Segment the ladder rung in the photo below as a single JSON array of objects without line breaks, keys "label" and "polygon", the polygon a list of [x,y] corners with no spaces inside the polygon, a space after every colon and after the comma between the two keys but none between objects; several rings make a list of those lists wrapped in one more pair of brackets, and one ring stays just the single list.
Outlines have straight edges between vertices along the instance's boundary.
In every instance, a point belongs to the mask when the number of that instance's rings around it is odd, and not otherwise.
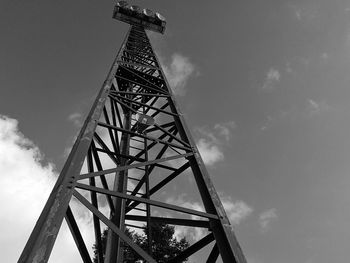
[{"label": "ladder rung", "polygon": [[144,149],[142,149],[137,147],[131,146],[129,146],[130,148],[140,150],[140,151]]},{"label": "ladder rung", "polygon": [[133,138],[130,138],[130,140],[138,141],[139,142],[143,143],[144,141]]},{"label": "ladder rung", "polygon": [[125,224],[125,226],[136,228],[145,229],[145,227],[128,224]]},{"label": "ladder rung", "polygon": [[141,180],[136,178],[130,177],[127,178],[133,180],[137,181],[141,181]]},{"label": "ladder rung", "polygon": [[[133,191],[127,190],[127,193],[133,193]],[[140,196],[144,195],[140,193],[135,193],[135,195],[142,195]]]},{"label": "ladder rung", "polygon": [[143,211],[141,212],[146,212],[146,209],[136,208],[137,207],[131,209],[133,210],[130,211],[134,210]]}]

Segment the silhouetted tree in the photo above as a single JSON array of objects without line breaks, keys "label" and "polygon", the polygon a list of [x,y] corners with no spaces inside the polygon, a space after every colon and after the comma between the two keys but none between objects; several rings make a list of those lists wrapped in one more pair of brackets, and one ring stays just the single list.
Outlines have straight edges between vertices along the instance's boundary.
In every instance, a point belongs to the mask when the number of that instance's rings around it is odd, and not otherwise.
[{"label": "silhouetted tree", "polygon": [[[175,231],[175,227],[165,224],[151,224],[152,240],[152,256],[157,262],[161,263],[165,262],[169,259],[177,255],[189,246],[189,244],[185,238],[178,240],[173,236]],[[146,251],[148,251],[148,246],[147,229],[144,230],[144,234],[139,234],[126,228],[125,234],[130,237],[133,241],[136,244]],[[141,257],[130,247],[127,244],[123,243],[122,244],[124,252],[124,263],[133,263],[138,261],[143,262]],[[108,230],[106,228],[102,234],[101,240],[102,240],[103,253],[105,253]],[[96,243],[93,248],[94,250],[94,263],[98,263],[97,256]]]}]

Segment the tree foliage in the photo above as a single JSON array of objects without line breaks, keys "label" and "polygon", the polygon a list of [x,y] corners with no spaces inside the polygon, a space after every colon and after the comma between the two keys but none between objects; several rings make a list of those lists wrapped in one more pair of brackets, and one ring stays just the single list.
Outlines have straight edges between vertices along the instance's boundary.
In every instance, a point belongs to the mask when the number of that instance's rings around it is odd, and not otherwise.
[{"label": "tree foliage", "polygon": [[[178,240],[174,237],[175,227],[165,224],[151,224],[152,240],[152,256],[157,262],[161,263],[165,262],[169,259],[174,257],[189,246],[189,244],[185,238]],[[145,229],[143,234],[139,234],[126,228],[125,234],[132,239],[134,243],[141,247],[143,250],[148,251],[148,247],[147,229]],[[144,262],[140,256],[130,247],[126,244],[123,243],[122,245],[124,249],[124,263]],[[102,234],[102,241],[103,253],[105,253],[108,230],[106,228]],[[97,247],[95,243],[94,247],[94,263],[98,263],[97,256]],[[184,262],[188,260],[182,261]]]}]

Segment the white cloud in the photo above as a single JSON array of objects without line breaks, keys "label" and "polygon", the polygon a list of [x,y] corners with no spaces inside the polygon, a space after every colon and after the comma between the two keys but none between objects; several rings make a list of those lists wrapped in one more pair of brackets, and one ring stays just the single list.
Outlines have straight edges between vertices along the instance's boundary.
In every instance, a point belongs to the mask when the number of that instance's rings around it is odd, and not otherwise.
[{"label": "white cloud", "polygon": [[230,141],[232,137],[233,131],[237,126],[232,120],[227,122],[219,123],[215,124],[212,128],[204,127],[196,128],[196,131],[200,134],[200,138],[197,141],[197,147],[205,164],[208,165],[212,165],[224,159],[223,146]]},{"label": "white cloud", "polygon": [[313,100],[311,99],[308,100],[308,101],[310,109],[314,111],[319,112],[320,109],[320,105]]},{"label": "white cloud", "polygon": [[185,87],[187,82],[189,78],[195,71],[195,66],[190,62],[189,58],[177,53],[176,53],[172,55],[171,62],[169,65],[163,63],[163,69],[171,88],[175,95],[179,95],[181,96],[185,95],[186,91]]},{"label": "white cloud", "polygon": [[249,216],[253,212],[253,208],[247,205],[244,201],[238,200],[234,200],[229,196],[221,196],[221,200],[224,207],[226,211],[228,217],[230,221],[233,225],[238,225]]},{"label": "white cloud", "polygon": [[272,68],[268,71],[267,75],[267,79],[270,80],[275,81],[279,81],[280,79],[280,75],[279,71],[273,68]]},{"label": "white cloud", "polygon": [[268,231],[272,222],[277,220],[278,219],[277,210],[274,208],[267,210],[263,212],[259,215],[259,224],[261,228],[261,231],[264,232]]},{"label": "white cloud", "polygon": [[265,91],[271,91],[275,88],[277,83],[279,82],[281,78],[281,74],[280,73],[277,69],[273,68],[270,68],[266,75],[262,88]]},{"label": "white cloud", "polygon": [[[43,164],[43,156],[38,148],[18,130],[18,121],[8,117],[0,115],[0,184],[2,188],[0,192],[0,205],[2,210],[0,214],[0,245],[2,249],[2,257],[4,262],[16,262],[18,259],[55,182],[57,177],[53,163]],[[50,262],[56,263],[71,262],[76,261],[76,257],[79,256],[73,240],[67,227],[63,227],[60,232]],[[93,237],[88,234],[89,224],[91,224],[91,217],[86,217],[84,213],[78,210],[79,214],[76,218],[81,225],[82,234],[88,237],[88,248],[91,248]],[[72,203],[73,208],[76,205]]]},{"label": "white cloud", "polygon": [[212,165],[219,161],[223,160],[224,159],[224,155],[220,148],[216,145],[215,144],[214,142],[207,139],[202,138],[200,139],[199,139],[197,143],[197,147],[200,153],[204,163],[208,165]]},{"label": "white cloud", "polygon": [[[194,228],[192,227],[176,226],[174,236],[178,239],[180,239],[184,237],[190,241],[192,243],[194,242],[192,241],[197,241],[206,235],[208,232],[206,229],[202,228]],[[185,194],[180,194],[180,195],[175,198],[176,197],[171,197],[167,198],[166,203],[172,204],[191,209],[198,211],[205,212],[204,208],[202,204],[198,202],[188,200],[188,199]],[[193,215],[189,217],[194,220],[203,220],[203,218]]]},{"label": "white cloud", "polygon": [[[231,196],[220,194],[220,198],[223,206],[230,221],[232,225],[236,226],[240,224],[244,220],[253,212],[253,209],[249,206],[243,201],[239,200],[233,200]],[[185,237],[191,241],[196,241],[205,236],[209,232],[205,229],[201,228],[194,228],[178,226],[175,230],[175,237],[180,238]],[[166,202],[172,204],[191,209],[204,212],[205,210],[202,204],[198,202],[188,200],[185,194],[181,194],[176,198],[172,197],[167,199]],[[202,219],[197,216],[191,215],[191,219],[196,220]]]},{"label": "white cloud", "polygon": [[6,258],[5,262],[15,262],[18,258],[22,249],[39,214],[47,198],[55,180],[55,174],[52,164],[44,165],[41,164],[42,156],[35,145],[18,131],[18,124],[17,120],[0,115],[0,184],[2,188],[0,192],[0,203],[2,210],[0,214],[0,245],[4,254],[2,256]]}]

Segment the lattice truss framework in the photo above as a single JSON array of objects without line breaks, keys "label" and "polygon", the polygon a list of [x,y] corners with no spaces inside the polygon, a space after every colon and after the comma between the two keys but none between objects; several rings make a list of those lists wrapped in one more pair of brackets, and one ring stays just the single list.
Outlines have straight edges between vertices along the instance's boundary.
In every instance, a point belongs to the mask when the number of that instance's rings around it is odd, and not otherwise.
[{"label": "lattice truss framework", "polygon": [[[65,217],[84,263],[92,262],[75,216],[72,202],[86,208],[92,215],[99,262],[121,262],[122,254],[122,242],[126,243],[148,262],[156,262],[152,257],[152,248],[145,252],[130,240],[124,233],[124,227],[139,228],[152,223],[162,223],[191,228],[205,229],[206,235],[168,262],[180,262],[205,247],[207,252],[207,262],[215,262],[220,255],[224,262],[246,262],[236,239],[229,221],[205,168],[202,160],[180,114],[159,63],[143,27],[131,26],[124,42],[114,62],[106,80],[88,116],[50,197],[23,252],[19,262],[47,262],[63,219]],[[161,193],[176,183],[176,178],[181,177],[193,177],[203,204],[204,212],[168,203],[160,199]],[[101,232],[107,226],[109,230],[106,256],[102,254]],[[142,121],[146,115],[155,122],[148,125]],[[151,240],[152,233],[148,231],[148,235]]]}]

